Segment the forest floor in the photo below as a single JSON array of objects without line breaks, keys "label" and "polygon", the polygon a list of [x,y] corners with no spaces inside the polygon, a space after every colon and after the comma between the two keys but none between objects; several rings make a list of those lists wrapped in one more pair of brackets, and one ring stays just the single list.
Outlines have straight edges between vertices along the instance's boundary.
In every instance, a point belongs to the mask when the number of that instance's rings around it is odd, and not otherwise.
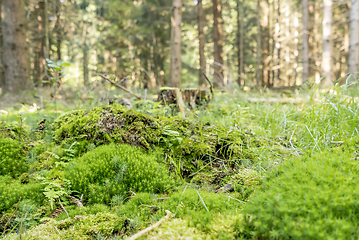
[{"label": "forest floor", "polygon": [[[60,100],[56,102],[47,101],[35,104],[6,105],[0,109],[0,238],[7,239],[359,239],[359,166],[358,162],[359,132],[359,109],[357,96],[339,87],[325,93],[319,93],[317,89],[285,94],[273,93],[250,94],[236,91],[216,92],[211,102],[186,113],[186,118],[180,117],[173,106],[164,106],[152,100],[132,100],[132,110],[117,103],[107,104],[77,98],[71,101]],[[151,227],[143,236],[137,234]]]}]

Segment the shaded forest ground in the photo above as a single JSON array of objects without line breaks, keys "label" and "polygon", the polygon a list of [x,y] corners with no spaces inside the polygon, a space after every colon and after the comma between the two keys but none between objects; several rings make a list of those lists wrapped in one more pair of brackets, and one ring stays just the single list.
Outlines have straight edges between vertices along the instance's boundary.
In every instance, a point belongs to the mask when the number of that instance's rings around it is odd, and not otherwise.
[{"label": "shaded forest ground", "polygon": [[133,110],[118,103],[120,93],[111,89],[103,99],[80,92],[61,98],[54,101],[37,94],[36,104],[19,104],[12,108],[2,108],[0,115],[0,232],[5,239],[124,239],[148,227],[166,216],[166,209],[175,216],[144,238],[153,239],[321,239],[325,238],[346,239],[358,237],[358,215],[357,158],[359,109],[356,95],[344,87],[338,87],[327,93],[319,93],[316,88],[304,91],[277,93],[266,92],[250,94],[237,91],[217,92],[208,106],[203,105],[192,111],[186,111],[186,119],[179,117],[174,106],[164,106],[151,100],[151,94],[147,95],[147,100],[136,101],[131,98]]}]

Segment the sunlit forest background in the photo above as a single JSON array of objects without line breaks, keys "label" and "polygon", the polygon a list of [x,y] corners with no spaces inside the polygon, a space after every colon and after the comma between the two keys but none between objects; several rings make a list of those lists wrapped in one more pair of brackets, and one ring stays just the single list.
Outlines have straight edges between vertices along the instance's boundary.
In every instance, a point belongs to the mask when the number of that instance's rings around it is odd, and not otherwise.
[{"label": "sunlit forest background", "polygon": [[[358,18],[359,12],[356,1],[349,2],[278,0],[260,0],[256,1],[236,0],[223,1],[219,0],[180,1],[158,0],[24,0],[2,0],[2,59],[0,85],[3,95],[7,92],[14,93],[28,89],[40,89],[56,85],[59,93],[65,89],[90,89],[99,85],[103,78],[99,75],[104,74],[128,89],[142,89],[157,90],[165,86],[180,86],[184,88],[209,87],[206,76],[216,88],[239,87],[246,89],[273,88],[291,88],[302,85],[320,84],[325,87],[338,80],[344,82],[354,78],[357,71],[358,55]],[[171,61],[180,74],[174,77],[171,68]],[[174,50],[179,45],[179,51]]]}]

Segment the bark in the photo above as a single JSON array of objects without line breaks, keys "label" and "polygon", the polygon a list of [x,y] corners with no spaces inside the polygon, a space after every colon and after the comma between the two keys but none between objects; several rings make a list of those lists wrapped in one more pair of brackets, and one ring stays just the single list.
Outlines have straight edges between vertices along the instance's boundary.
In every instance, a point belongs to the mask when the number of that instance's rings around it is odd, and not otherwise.
[{"label": "bark", "polygon": [[277,0],[276,12],[277,14],[276,18],[275,31],[275,45],[274,50],[275,50],[273,54],[275,55],[276,59],[276,65],[275,67],[277,68],[273,83],[273,85],[277,85],[280,84],[281,79],[280,78],[280,54],[281,50],[280,41],[280,26],[281,22],[280,5],[280,0]]},{"label": "bark", "polygon": [[303,70],[302,83],[304,84],[308,81],[309,73],[309,61],[308,48],[309,50],[308,41],[308,0],[303,0],[303,22],[303,57]]},{"label": "bark", "polygon": [[29,71],[29,60],[26,41],[25,28],[26,21],[25,16],[25,9],[22,0],[8,0],[6,1],[2,1],[2,15],[3,19],[2,23],[3,49],[2,59],[4,71],[4,93],[17,93],[22,90],[26,90],[32,88]]},{"label": "bark", "polygon": [[257,0],[257,31],[258,29],[257,36],[257,45],[256,52],[257,56],[256,73],[256,83],[257,87],[260,87],[261,79],[261,29],[260,18],[261,14],[260,7],[260,0]]},{"label": "bark", "polygon": [[172,10],[171,27],[171,52],[170,75],[170,86],[179,88],[181,83],[181,70],[182,66],[181,61],[181,32],[182,14],[182,10],[181,12],[182,5],[181,0],[173,0]]},{"label": "bark", "polygon": [[203,30],[204,26],[204,16],[203,11],[202,0],[198,0],[198,5],[197,3],[198,11],[198,24],[199,44],[199,55],[200,61],[199,80],[199,87],[201,88],[205,88],[206,86],[206,81],[204,76],[203,73],[205,70],[206,66],[206,62],[204,52],[205,42],[205,38]]},{"label": "bark", "polygon": [[223,87],[224,85],[223,70],[222,66],[223,64],[223,30],[222,5],[221,0],[213,0],[213,7],[214,23],[213,27],[214,47],[214,83],[214,87]]},{"label": "bark", "polygon": [[83,58],[83,81],[85,86],[88,86],[89,84],[89,69],[88,64],[89,66],[89,61],[88,50],[89,52],[88,46],[86,42],[87,36],[87,25],[88,24],[84,23],[83,30],[82,38]]},{"label": "bark", "polygon": [[332,4],[333,4],[332,0],[324,0],[323,3],[324,6],[323,11],[323,43],[322,64],[322,75],[323,79],[321,84],[323,88],[329,88],[331,87],[332,79],[332,65],[331,56],[332,50],[331,46],[332,24]]},{"label": "bark", "polygon": [[[0,67],[0,89],[2,89],[4,85],[3,66],[1,62]],[[2,47],[3,43],[2,39],[2,35],[1,33],[0,40],[0,59],[2,59]],[[2,31],[2,18],[1,13],[0,16],[0,34]],[[2,12],[2,1],[4,0],[0,0],[0,13]]]},{"label": "bark", "polygon": [[244,37],[243,39],[244,23],[244,4],[243,0],[237,0],[237,42],[238,50],[237,54],[238,66],[238,78],[237,82],[240,87],[242,84],[242,80],[243,80],[243,85],[245,85],[245,80],[243,79],[242,78],[243,74],[244,56],[243,43]]},{"label": "bark", "polygon": [[270,87],[269,77],[270,65],[270,60],[271,56],[269,55],[270,51],[270,29],[269,24],[270,20],[269,11],[270,13],[269,4],[269,0],[266,0],[262,1],[263,8],[262,6],[263,23],[262,25],[263,27],[263,36],[264,34],[263,49],[263,86]]},{"label": "bark", "polygon": [[359,0],[351,0],[350,15],[350,31],[349,54],[348,69],[349,73],[357,73],[358,61],[358,57],[359,51],[358,53],[359,41],[359,35],[358,37],[359,31]]},{"label": "bark", "polygon": [[48,59],[49,57],[49,25],[48,8],[48,0],[44,0],[44,16],[43,21],[45,34],[44,41],[44,55],[45,59]]}]

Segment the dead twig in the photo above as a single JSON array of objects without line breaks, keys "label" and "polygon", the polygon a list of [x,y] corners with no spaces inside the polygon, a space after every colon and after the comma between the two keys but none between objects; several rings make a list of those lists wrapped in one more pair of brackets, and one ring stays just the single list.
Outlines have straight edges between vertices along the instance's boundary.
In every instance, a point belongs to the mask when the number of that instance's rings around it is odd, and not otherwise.
[{"label": "dead twig", "polygon": [[345,142],[343,141],[332,141],[329,143],[334,144],[343,144]]},{"label": "dead twig", "polygon": [[135,97],[140,100],[142,100],[142,98],[135,94],[131,91],[123,86],[117,83],[106,77],[102,74],[100,76],[106,81],[119,88],[125,91]]},{"label": "dead twig", "polygon": [[165,222],[171,219],[174,215],[170,211],[166,210],[164,211],[168,214],[167,215],[157,222],[151,226],[137,233],[129,238],[127,239],[130,240],[135,240],[141,237],[146,235],[150,232],[154,230],[154,229],[158,227]]},{"label": "dead twig", "polygon": [[60,236],[61,234],[57,227],[55,225],[54,227],[56,231],[57,231]]},{"label": "dead twig", "polygon": [[58,199],[61,207],[62,207],[62,208],[66,213],[68,218],[70,218],[68,213],[62,204],[60,200],[61,199]]},{"label": "dead twig", "polygon": [[3,237],[6,231],[7,226],[12,218],[13,218],[17,211],[21,200],[21,197],[20,197],[17,205],[15,210],[11,216],[6,223],[4,227],[4,232],[3,230],[2,237]]}]

